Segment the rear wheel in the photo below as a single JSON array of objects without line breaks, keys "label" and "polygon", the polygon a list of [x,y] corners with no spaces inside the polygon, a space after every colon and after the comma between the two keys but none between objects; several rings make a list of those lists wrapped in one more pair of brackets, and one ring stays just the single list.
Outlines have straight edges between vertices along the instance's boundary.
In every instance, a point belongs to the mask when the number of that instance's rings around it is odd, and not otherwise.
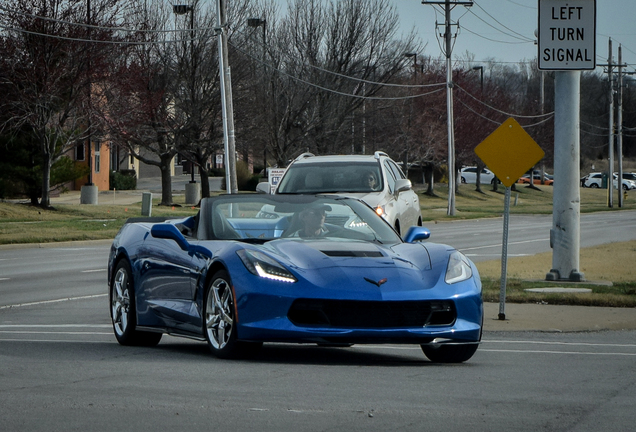
[{"label": "rear wheel", "polygon": [[117,340],[121,345],[138,346],[155,346],[161,341],[162,333],[144,332],[136,330],[136,313],[134,289],[130,264],[124,259],[119,262],[115,270],[115,275],[112,280],[110,290],[111,316],[114,332]]},{"label": "rear wheel", "polygon": [[455,345],[442,345],[438,346],[426,345],[421,345],[421,348],[426,357],[433,362],[438,363],[459,363],[467,361],[474,355],[478,348],[478,344]]},{"label": "rear wheel", "polygon": [[204,321],[204,333],[210,349],[217,357],[227,359],[254,356],[260,349],[263,343],[237,341],[234,292],[231,286],[229,275],[226,271],[222,270],[215,273],[208,287],[205,298]]},{"label": "rear wheel", "polygon": [[599,185],[597,183],[593,183],[589,186],[592,188],[599,188]]}]

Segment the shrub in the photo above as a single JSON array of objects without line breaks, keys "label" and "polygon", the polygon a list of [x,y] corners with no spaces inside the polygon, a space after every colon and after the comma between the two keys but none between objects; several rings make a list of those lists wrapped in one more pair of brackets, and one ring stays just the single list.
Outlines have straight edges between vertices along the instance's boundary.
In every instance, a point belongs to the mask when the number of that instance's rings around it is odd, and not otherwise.
[{"label": "shrub", "polygon": [[109,178],[110,182],[110,190],[136,190],[136,178],[134,170],[121,170],[120,172],[112,171]]}]

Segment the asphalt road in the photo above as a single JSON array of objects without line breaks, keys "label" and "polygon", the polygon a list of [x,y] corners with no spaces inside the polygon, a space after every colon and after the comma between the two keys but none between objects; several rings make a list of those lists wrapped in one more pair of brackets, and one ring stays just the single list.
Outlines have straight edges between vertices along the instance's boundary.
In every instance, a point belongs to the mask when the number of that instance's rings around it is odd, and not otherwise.
[{"label": "asphalt road", "polygon": [[[503,230],[503,218],[445,222],[425,224],[431,231],[431,241],[448,244],[456,247],[476,262],[495,259],[500,259],[502,250]],[[603,212],[582,214],[580,221],[581,247],[588,247],[609,243],[636,240],[636,211],[621,211],[619,212]],[[509,226],[508,257],[530,255],[551,251],[549,240],[552,226],[552,215],[511,215]]]},{"label": "asphalt road", "polygon": [[[204,343],[165,336],[157,348],[134,348],[118,346],[113,335],[108,314],[105,264],[108,250],[106,243],[81,246],[0,250],[0,431],[142,430],[307,431],[347,430],[516,431],[633,431],[633,407],[636,402],[636,331],[614,331],[569,333],[521,332],[486,332],[480,349],[469,362],[459,365],[436,365],[427,361],[418,347],[385,345],[344,348],[320,348],[309,345],[266,344],[259,356],[251,361],[220,361],[209,354]],[[443,223],[431,226],[434,240],[449,243],[480,259],[496,252],[501,230],[496,220]],[[595,242],[634,235],[634,211],[582,216],[586,241]],[[530,246],[542,248],[550,218],[512,218],[510,242],[518,242],[519,253],[531,253]]]},{"label": "asphalt road", "polygon": [[395,431],[494,431],[633,431],[633,407],[636,400],[636,331],[568,333],[489,333],[471,361],[460,365],[435,365],[426,360],[418,347],[382,345],[345,348],[320,348],[309,345],[266,344],[259,356],[250,361],[223,361],[210,356],[204,343],[166,336],[156,348],[119,347],[108,323],[107,299],[103,296],[0,309],[0,423],[3,431],[101,431],[124,430],[147,431],[179,430],[198,431]]}]

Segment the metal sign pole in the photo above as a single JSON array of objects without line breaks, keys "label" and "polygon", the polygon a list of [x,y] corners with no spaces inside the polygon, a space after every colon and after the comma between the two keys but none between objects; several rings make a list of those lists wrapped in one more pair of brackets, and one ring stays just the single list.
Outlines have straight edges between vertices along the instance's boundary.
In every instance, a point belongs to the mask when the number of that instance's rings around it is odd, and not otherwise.
[{"label": "metal sign pole", "polygon": [[508,241],[509,221],[510,207],[511,187],[507,186],[505,190],[504,209],[504,214],[503,237],[502,246],[501,269],[500,298],[498,320],[505,320],[505,301],[506,295],[507,273],[507,253]]}]

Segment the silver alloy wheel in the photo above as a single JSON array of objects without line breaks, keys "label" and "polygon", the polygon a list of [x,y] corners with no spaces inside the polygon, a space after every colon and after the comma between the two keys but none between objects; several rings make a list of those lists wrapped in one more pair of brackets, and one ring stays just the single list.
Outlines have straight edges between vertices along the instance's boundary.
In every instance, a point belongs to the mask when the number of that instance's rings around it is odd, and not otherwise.
[{"label": "silver alloy wheel", "polygon": [[111,307],[112,317],[114,329],[118,336],[122,336],[126,331],[128,327],[128,323],[130,303],[128,284],[128,273],[124,267],[118,269],[114,279],[112,292]]},{"label": "silver alloy wheel", "polygon": [[213,347],[220,350],[224,348],[230,340],[234,328],[233,311],[233,296],[231,288],[228,282],[222,278],[218,278],[212,283],[207,297],[205,321],[208,340]]}]

